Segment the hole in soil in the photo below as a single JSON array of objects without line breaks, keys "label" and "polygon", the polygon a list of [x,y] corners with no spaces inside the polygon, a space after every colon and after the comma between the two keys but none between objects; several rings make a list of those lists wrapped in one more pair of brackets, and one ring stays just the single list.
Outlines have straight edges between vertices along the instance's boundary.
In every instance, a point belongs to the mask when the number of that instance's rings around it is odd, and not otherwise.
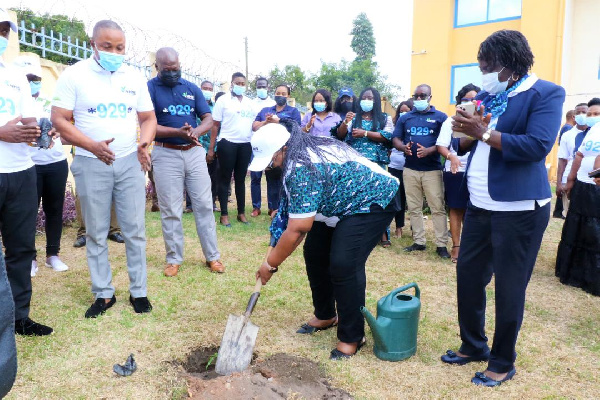
[{"label": "hole in soil", "polygon": [[[218,346],[212,346],[210,347],[201,347],[193,349],[182,364],[183,368],[189,373],[204,374],[203,378],[212,379],[220,375],[214,372],[217,360],[217,356],[219,348]],[[256,353],[253,353],[251,363],[252,366],[257,357]]]}]

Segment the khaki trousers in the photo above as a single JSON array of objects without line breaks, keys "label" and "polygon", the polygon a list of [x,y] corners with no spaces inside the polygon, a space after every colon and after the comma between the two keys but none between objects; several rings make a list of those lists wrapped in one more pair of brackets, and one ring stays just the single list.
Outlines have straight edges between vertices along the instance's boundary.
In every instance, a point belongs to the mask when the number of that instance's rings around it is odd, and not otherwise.
[{"label": "khaki trousers", "polygon": [[424,195],[432,214],[432,219],[434,227],[436,247],[446,247],[448,239],[447,217],[445,209],[444,192],[442,175],[442,171],[438,170],[434,171],[416,171],[405,167],[403,174],[406,197],[407,208],[410,219],[413,235],[413,242],[420,245],[425,245],[426,241],[422,210],[423,206],[423,197]]}]

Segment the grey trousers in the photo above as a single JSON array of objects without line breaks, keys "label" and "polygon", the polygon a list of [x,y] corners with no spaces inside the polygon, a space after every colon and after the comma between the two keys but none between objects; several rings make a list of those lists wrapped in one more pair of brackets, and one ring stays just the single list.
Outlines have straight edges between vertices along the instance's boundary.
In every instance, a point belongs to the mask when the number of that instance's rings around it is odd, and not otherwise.
[{"label": "grey trousers", "polygon": [[96,298],[111,298],[115,291],[112,281],[112,275],[108,257],[107,237],[110,225],[111,204],[114,200],[118,222],[125,241],[127,264],[130,282],[130,293],[134,298],[147,296],[146,244],[145,231],[145,175],[141,168],[135,152],[127,156],[116,159],[112,165],[107,165],[98,159],[75,155],[71,168],[76,183],[76,187],[86,228],[86,244],[87,258],[92,284],[92,291]]},{"label": "grey trousers", "polygon": [[164,148],[156,146],[152,152],[152,161],[155,184],[161,215],[162,228],[165,245],[167,263],[181,265],[183,261],[184,237],[182,224],[183,200],[184,185],[191,199],[197,232],[206,261],[218,260],[220,256],[217,245],[216,225],[213,210],[213,204],[211,190],[211,180],[207,167],[205,150],[200,146],[184,151]]},{"label": "grey trousers", "polygon": [[17,352],[15,338],[15,307],[11,290],[7,275],[4,257],[2,253],[2,245],[0,242],[0,398],[3,398],[10,390],[15,380],[17,369]]}]

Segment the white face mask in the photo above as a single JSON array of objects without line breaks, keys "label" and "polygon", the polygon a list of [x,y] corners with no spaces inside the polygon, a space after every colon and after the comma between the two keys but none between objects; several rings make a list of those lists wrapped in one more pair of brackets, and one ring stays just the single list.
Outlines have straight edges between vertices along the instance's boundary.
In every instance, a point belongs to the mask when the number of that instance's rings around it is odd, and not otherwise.
[{"label": "white face mask", "polygon": [[499,81],[499,73],[503,71],[504,66],[501,71],[497,72],[492,72],[482,75],[482,89],[490,94],[494,95],[506,90],[508,85],[508,79],[504,82]]}]

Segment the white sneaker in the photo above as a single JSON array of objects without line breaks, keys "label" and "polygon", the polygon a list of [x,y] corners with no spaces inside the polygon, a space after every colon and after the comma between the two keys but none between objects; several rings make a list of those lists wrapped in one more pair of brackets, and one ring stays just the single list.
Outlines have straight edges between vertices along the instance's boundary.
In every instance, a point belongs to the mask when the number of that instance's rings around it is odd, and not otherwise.
[{"label": "white sneaker", "polygon": [[38,271],[38,265],[36,260],[33,260],[31,266],[31,277],[35,277]]},{"label": "white sneaker", "polygon": [[46,266],[52,268],[54,271],[61,272],[67,271],[70,268],[60,260],[58,256],[52,256],[46,259]]}]

